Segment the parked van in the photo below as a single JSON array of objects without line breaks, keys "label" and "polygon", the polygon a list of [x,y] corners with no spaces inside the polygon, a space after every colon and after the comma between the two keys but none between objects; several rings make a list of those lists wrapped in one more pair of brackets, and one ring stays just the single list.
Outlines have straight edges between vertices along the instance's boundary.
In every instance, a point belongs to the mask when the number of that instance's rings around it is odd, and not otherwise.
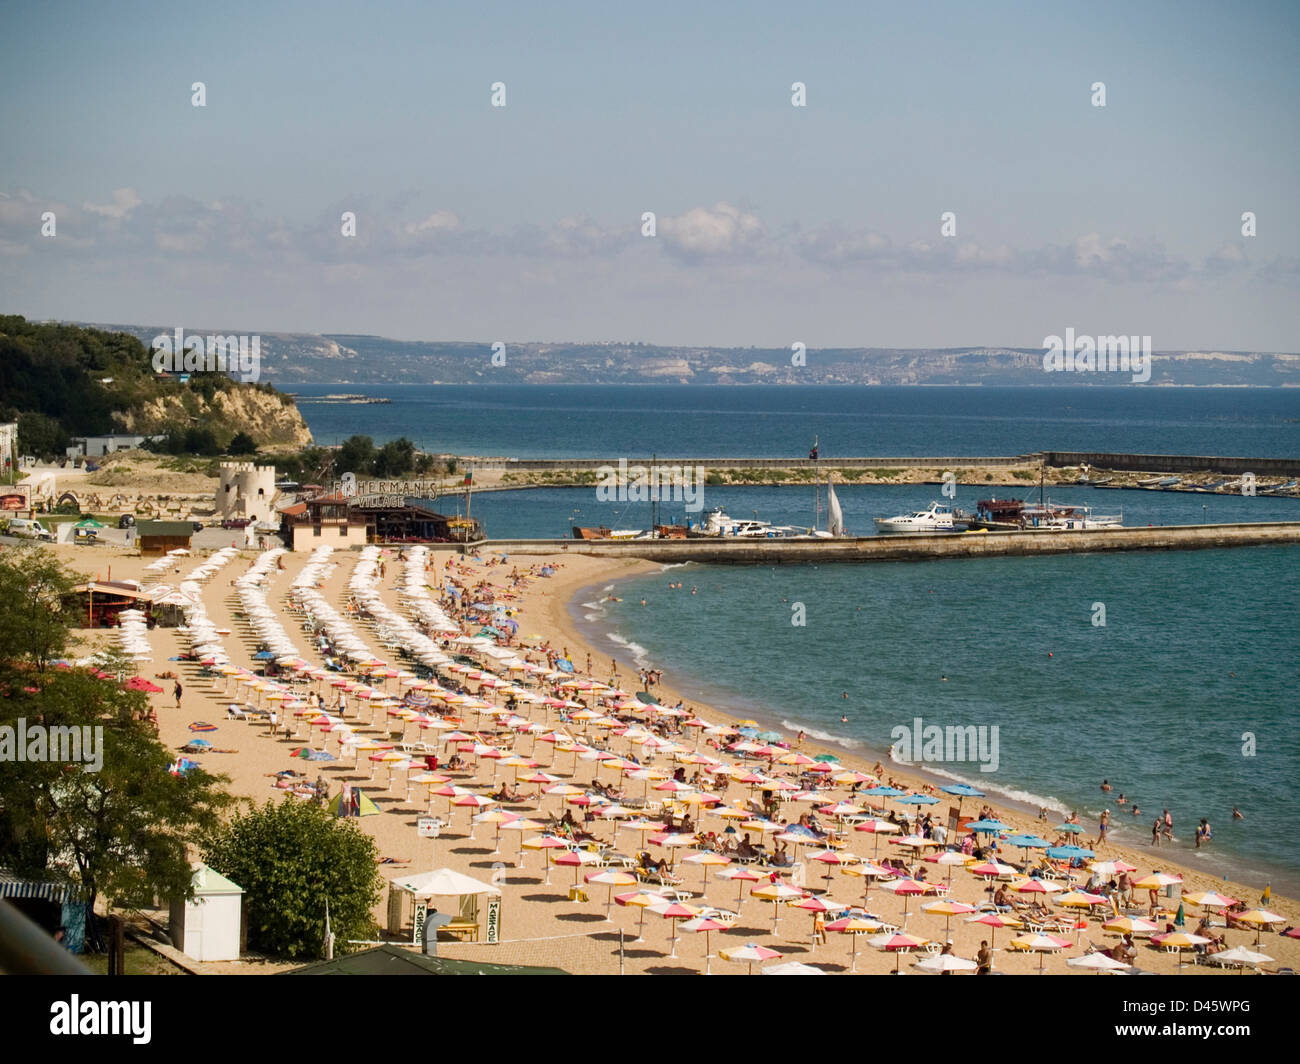
[{"label": "parked van", "polygon": [[10,520],[8,528],[8,534],[20,537],[49,541],[53,540],[52,533],[36,520],[15,518]]}]

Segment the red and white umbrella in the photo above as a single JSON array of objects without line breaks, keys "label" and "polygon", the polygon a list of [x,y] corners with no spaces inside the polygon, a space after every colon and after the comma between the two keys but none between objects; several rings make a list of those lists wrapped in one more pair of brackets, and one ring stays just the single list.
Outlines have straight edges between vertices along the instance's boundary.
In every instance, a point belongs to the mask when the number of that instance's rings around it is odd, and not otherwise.
[{"label": "red and white umbrella", "polygon": [[719,950],[719,956],[729,961],[748,964],[749,969],[747,974],[753,975],[753,963],[776,958],[781,956],[780,952],[748,942],[745,946],[731,949]]}]

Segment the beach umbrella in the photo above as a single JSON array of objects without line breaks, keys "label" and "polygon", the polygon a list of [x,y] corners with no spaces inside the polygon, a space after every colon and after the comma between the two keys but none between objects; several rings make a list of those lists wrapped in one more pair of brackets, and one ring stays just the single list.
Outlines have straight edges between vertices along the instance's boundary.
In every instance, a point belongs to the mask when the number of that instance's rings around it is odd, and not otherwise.
[{"label": "beach umbrella", "polygon": [[672,919],[672,929],[671,948],[668,957],[676,959],[677,925],[677,920],[694,918],[700,914],[700,909],[674,901],[666,905],[660,906],[651,906],[650,911],[664,918]]},{"label": "beach umbrella", "polygon": [[790,975],[826,975],[827,973],[817,967],[797,962],[787,962],[782,964],[774,965],[761,969],[761,975],[785,976]]},{"label": "beach umbrella", "polygon": [[970,866],[968,870],[973,874],[989,879],[1019,874],[1018,870],[1013,867],[994,860]]},{"label": "beach umbrella", "polygon": [[709,852],[702,852],[689,855],[683,861],[701,866],[703,870],[703,882],[701,890],[702,897],[707,891],[709,869],[713,867],[724,867],[731,864],[730,858],[720,854]]},{"label": "beach umbrella", "polygon": [[1094,851],[1086,848],[1073,845],[1047,847],[1046,856],[1054,860],[1066,860],[1085,859],[1095,856]]},{"label": "beach umbrella", "polygon": [[1237,899],[1212,891],[1203,892],[1183,895],[1183,900],[1204,908],[1224,908],[1237,904]]},{"label": "beach umbrella", "polygon": [[598,863],[600,859],[599,854],[586,850],[567,850],[553,859],[552,864],[559,866],[574,866],[574,887],[578,885],[580,868],[585,865],[590,865]]},{"label": "beach umbrella", "polygon": [[1111,972],[1125,970],[1130,966],[1125,963],[1115,960],[1103,952],[1096,952],[1077,957],[1068,959],[1066,963],[1069,967],[1076,968],[1094,970],[1100,975],[1104,972]]},{"label": "beach umbrella", "polygon": [[1176,932],[1168,934],[1151,936],[1151,942],[1164,948],[1168,951],[1174,949],[1178,951],[1178,970],[1181,971],[1181,958],[1183,949],[1192,948],[1210,943],[1210,939],[1206,937],[1182,932]]},{"label": "beach umbrella", "polygon": [[865,861],[861,863],[843,866],[840,870],[842,874],[858,876],[862,877],[864,884],[864,906],[869,898],[870,879],[894,874],[889,870],[870,862]]},{"label": "beach umbrella", "polygon": [[1234,922],[1253,924],[1257,927],[1257,934],[1256,943],[1259,943],[1263,928],[1268,925],[1285,922],[1285,917],[1262,909],[1255,909],[1233,916]]},{"label": "beach umbrella", "polygon": [[1066,891],[1067,887],[1063,884],[1058,882],[1030,878],[1012,884],[1012,889],[1020,893],[1037,893],[1048,894]]},{"label": "beach umbrella", "polygon": [[1010,946],[1018,950],[1040,952],[1040,975],[1044,970],[1045,953],[1050,952],[1056,952],[1068,948],[1071,944],[1069,940],[1053,935],[1042,933],[1028,933],[1011,939]]},{"label": "beach umbrella", "polygon": [[952,916],[969,914],[977,911],[976,906],[948,899],[944,899],[936,902],[928,903],[922,907],[922,911],[945,916],[945,938],[949,932],[949,927]]},{"label": "beach umbrella", "polygon": [[777,881],[751,890],[751,895],[764,900],[771,900],[774,906],[773,913],[773,934],[778,930],[780,904],[793,899],[805,897],[806,892]]},{"label": "beach umbrella", "polygon": [[875,848],[872,852],[877,854],[881,835],[901,832],[901,828],[894,822],[876,819],[870,819],[854,826],[855,831],[871,833],[876,836]]},{"label": "beach umbrella", "polygon": [[965,825],[967,830],[977,833],[989,833],[1006,832],[1012,830],[1011,826],[995,819],[983,819],[970,822]]},{"label": "beach umbrella", "polygon": [[1083,833],[1083,829],[1080,825],[1069,822],[1064,822],[1054,826],[1052,830],[1059,831],[1066,834],[1073,834],[1075,835]]},{"label": "beach umbrella", "polygon": [[680,923],[680,929],[692,933],[704,932],[706,940],[706,970],[704,974],[711,975],[710,965],[711,957],[709,942],[709,934],[715,930],[726,930],[728,925],[709,917],[697,916]]},{"label": "beach umbrella", "polygon": [[639,881],[634,874],[612,869],[608,869],[601,872],[588,874],[585,878],[588,883],[595,883],[599,885],[606,885],[608,889],[607,898],[606,921],[610,920],[613,901],[612,889],[617,886],[635,886]]},{"label": "beach umbrella", "polygon": [[491,854],[496,855],[500,853],[500,833],[501,825],[520,819],[519,815],[498,807],[472,817],[475,824],[481,823],[496,824],[495,842],[495,847]]},{"label": "beach umbrella", "polygon": [[856,973],[856,941],[861,934],[879,931],[882,925],[879,921],[872,920],[856,916],[849,916],[834,921],[826,925],[826,931],[831,932],[852,935],[851,950],[851,962],[850,973]]},{"label": "beach umbrella", "polygon": [[975,962],[952,954],[941,954],[924,958],[911,967],[915,969],[932,974],[948,972],[968,972],[977,970],[978,966]]},{"label": "beach umbrella", "polygon": [[826,849],[809,856],[809,860],[816,861],[826,866],[826,873],[824,878],[829,882],[832,877],[831,868],[836,867],[841,868],[851,864],[859,863],[860,859],[855,855],[848,853],[844,853],[831,849]]},{"label": "beach umbrella", "polygon": [[732,865],[718,873],[718,878],[738,881],[737,911],[739,911],[743,902],[743,891],[745,882],[758,882],[767,880],[769,877],[744,866]]},{"label": "beach umbrella", "polygon": [[945,850],[944,852],[928,855],[924,860],[928,863],[932,863],[947,866],[948,870],[947,882],[951,885],[952,872],[956,866],[964,865],[971,859],[959,851]]},{"label": "beach umbrella", "polygon": [[1159,926],[1152,922],[1136,917],[1122,916],[1107,921],[1102,924],[1102,929],[1121,933],[1142,934],[1149,934],[1159,931]]},{"label": "beach umbrella", "polygon": [[881,888],[890,892],[904,897],[904,905],[902,917],[905,924],[908,913],[907,906],[909,897],[915,895],[921,895],[934,892],[936,888],[931,884],[911,879],[901,879],[882,884]]},{"label": "beach umbrella", "polygon": [[550,885],[550,874],[551,862],[549,851],[553,849],[567,848],[568,845],[566,841],[555,836],[543,835],[526,840],[521,843],[521,848],[543,850],[545,860],[545,885]]},{"label": "beach umbrella", "polygon": [[810,896],[800,900],[791,902],[791,906],[805,910],[813,914],[811,946],[814,951],[816,947],[816,939],[817,917],[829,911],[839,911],[846,907],[833,901],[829,904],[822,898],[815,896]]},{"label": "beach umbrella", "polygon": [[920,937],[901,932],[879,935],[868,939],[869,944],[884,951],[896,953],[896,973],[898,972],[902,953],[925,946],[928,940]]},{"label": "beach umbrella", "polygon": [[977,917],[972,917],[966,922],[982,924],[991,928],[990,946],[995,948],[996,930],[1002,927],[1017,929],[1024,927],[1024,923],[1012,914],[986,913]]},{"label": "beach umbrella", "polygon": [[643,942],[644,918],[646,909],[653,905],[663,905],[673,900],[664,895],[642,890],[615,896],[615,901],[622,906],[638,908],[641,912],[637,938],[635,942]]},{"label": "beach umbrella", "polygon": [[1105,878],[1124,872],[1136,871],[1136,866],[1129,865],[1121,860],[1091,862],[1089,868]]},{"label": "beach umbrella", "polygon": [[729,961],[748,964],[748,974],[753,975],[753,963],[780,957],[780,952],[752,943],[748,943],[742,947],[720,950],[719,956]]},{"label": "beach umbrella", "polygon": [[1226,950],[1214,955],[1216,961],[1225,961],[1242,965],[1241,974],[1245,975],[1246,965],[1256,966],[1273,961],[1273,958],[1262,953],[1252,951],[1243,946],[1237,946],[1230,950]]}]

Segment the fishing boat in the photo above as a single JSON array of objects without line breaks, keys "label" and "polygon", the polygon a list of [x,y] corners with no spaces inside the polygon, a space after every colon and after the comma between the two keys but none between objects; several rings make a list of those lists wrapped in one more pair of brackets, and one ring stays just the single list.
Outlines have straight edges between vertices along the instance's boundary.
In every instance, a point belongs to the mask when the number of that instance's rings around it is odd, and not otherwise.
[{"label": "fishing boat", "polygon": [[1122,527],[1122,514],[1112,515],[1094,515],[1091,507],[1057,504],[1049,500],[1043,505],[1025,507],[1021,512],[1022,527],[1028,530],[1050,531],[1087,530]]},{"label": "fishing boat", "polygon": [[965,531],[969,522],[959,520],[951,508],[936,501],[926,510],[907,513],[888,518],[878,518],[874,519],[878,532],[893,534],[913,533],[918,534],[928,534]]}]

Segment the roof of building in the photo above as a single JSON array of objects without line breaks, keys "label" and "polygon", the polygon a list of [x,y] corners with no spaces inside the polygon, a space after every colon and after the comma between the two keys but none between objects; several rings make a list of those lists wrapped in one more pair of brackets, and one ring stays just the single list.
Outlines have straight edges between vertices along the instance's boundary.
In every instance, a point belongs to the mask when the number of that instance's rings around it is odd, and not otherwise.
[{"label": "roof of building", "polygon": [[186,521],[151,520],[139,520],[136,527],[139,536],[191,537],[194,532],[193,523]]}]

